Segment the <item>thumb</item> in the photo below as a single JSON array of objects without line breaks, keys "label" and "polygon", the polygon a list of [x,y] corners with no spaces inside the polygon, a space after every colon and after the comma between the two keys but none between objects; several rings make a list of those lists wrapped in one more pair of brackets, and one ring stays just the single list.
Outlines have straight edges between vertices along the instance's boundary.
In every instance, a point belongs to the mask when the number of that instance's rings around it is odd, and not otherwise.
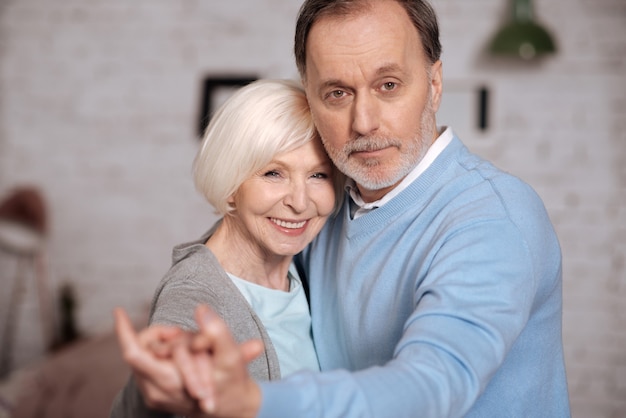
[{"label": "thumb", "polygon": [[242,355],[245,362],[249,363],[262,354],[264,350],[264,346],[262,340],[249,340],[244,342],[240,344],[240,351]]}]

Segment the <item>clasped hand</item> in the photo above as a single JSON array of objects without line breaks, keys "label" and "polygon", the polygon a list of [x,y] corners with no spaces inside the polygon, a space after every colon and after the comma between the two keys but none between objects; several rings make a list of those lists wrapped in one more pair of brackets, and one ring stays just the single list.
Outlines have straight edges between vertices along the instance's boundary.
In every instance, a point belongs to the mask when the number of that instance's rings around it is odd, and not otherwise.
[{"label": "clasped hand", "polygon": [[263,343],[257,339],[237,344],[224,321],[208,307],[201,305],[194,311],[199,332],[184,331],[174,326],[152,325],[136,333],[125,311],[120,308],[115,310],[115,328],[124,361],[130,366],[137,385],[147,406],[152,409],[190,417],[255,417],[262,402],[260,388],[247,372],[247,364],[263,352]]}]

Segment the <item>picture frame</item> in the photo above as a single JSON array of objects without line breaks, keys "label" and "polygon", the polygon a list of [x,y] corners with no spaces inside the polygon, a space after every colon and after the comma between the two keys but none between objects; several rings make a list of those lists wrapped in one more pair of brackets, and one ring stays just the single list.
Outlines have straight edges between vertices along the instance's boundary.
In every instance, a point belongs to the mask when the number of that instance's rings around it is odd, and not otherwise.
[{"label": "picture frame", "polygon": [[204,132],[209,123],[210,119],[214,113],[234,91],[252,82],[256,81],[258,77],[254,75],[247,75],[241,76],[235,75],[209,75],[203,80],[201,97],[200,110],[198,121],[198,134],[201,139],[204,134]]},{"label": "picture frame", "polygon": [[437,123],[441,125],[454,126],[455,131],[465,137],[472,135],[485,133],[489,128],[491,122],[489,117],[490,99],[490,90],[488,86],[482,83],[469,82],[453,80],[445,84],[441,103],[437,115]]}]

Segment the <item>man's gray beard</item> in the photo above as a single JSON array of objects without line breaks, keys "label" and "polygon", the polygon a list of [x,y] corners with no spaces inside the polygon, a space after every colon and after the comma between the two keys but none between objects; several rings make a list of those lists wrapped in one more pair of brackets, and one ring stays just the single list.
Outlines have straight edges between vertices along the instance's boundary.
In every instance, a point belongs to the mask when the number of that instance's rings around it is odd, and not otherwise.
[{"label": "man's gray beard", "polygon": [[359,160],[350,157],[351,153],[357,151],[369,151],[383,148],[389,146],[403,146],[402,141],[396,138],[391,138],[372,136],[358,138],[349,142],[340,150],[331,147],[323,140],[324,144],[331,159],[338,169],[356,182],[359,187],[368,190],[379,190],[390,187],[398,183],[412,171],[423,158],[429,148],[431,141],[431,136],[435,129],[432,108],[429,102],[423,112],[421,119],[420,130],[412,140],[404,144],[404,150],[401,154],[400,163],[391,170],[389,169],[382,173],[375,173],[376,168],[380,163],[377,159]]},{"label": "man's gray beard", "polygon": [[[339,169],[351,178],[362,188],[369,190],[378,190],[390,187],[399,182],[410,173],[423,157],[424,152],[427,148],[422,146],[421,139],[414,139],[404,150],[401,155],[399,164],[392,168],[388,168],[380,173],[376,171],[381,162],[377,159],[358,160],[346,158],[350,151],[347,149],[352,147],[344,147],[343,151],[338,159],[335,163]],[[370,144],[374,143],[380,146],[373,149],[379,149],[385,146],[396,146],[401,142],[396,139],[367,137],[369,138],[359,138],[350,144]]]}]

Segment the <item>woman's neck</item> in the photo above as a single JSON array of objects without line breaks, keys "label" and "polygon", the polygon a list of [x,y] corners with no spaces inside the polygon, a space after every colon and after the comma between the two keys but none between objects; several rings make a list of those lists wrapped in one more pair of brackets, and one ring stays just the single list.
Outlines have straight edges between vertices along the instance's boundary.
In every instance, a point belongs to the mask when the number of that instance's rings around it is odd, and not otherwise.
[{"label": "woman's neck", "polygon": [[269,253],[255,244],[242,227],[236,223],[236,219],[226,215],[214,233],[205,244],[214,254],[225,271],[244,280],[273,289],[288,291],[289,287],[288,270],[293,257]]}]

